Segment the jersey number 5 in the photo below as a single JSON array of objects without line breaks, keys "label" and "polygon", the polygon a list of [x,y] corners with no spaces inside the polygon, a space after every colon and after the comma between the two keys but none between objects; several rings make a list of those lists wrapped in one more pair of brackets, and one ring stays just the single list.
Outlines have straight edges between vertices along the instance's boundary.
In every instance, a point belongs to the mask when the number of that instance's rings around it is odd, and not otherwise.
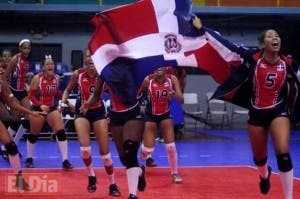
[{"label": "jersey number 5", "polygon": [[277,76],[277,74],[275,73],[268,73],[266,78],[265,85],[267,87],[271,87],[275,85],[275,80]]}]

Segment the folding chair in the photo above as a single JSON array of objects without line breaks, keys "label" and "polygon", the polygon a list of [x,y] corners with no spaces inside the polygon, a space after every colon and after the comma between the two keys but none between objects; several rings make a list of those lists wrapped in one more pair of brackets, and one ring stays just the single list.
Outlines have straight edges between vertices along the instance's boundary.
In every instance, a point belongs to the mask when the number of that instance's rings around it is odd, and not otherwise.
[{"label": "folding chair", "polygon": [[[184,102],[183,107],[184,113],[189,116],[191,116],[200,117],[203,112],[204,111],[200,111],[200,107],[198,98],[198,94],[196,93],[183,93]],[[193,117],[194,121],[195,129],[197,126],[198,120],[194,118]]]},{"label": "folding chair", "polygon": [[[221,129],[222,127],[223,129],[225,120],[227,120],[227,124],[229,127],[229,115],[227,109],[227,103],[224,101],[215,99],[211,99],[213,94],[212,92],[207,92],[206,95],[207,106],[206,117],[206,121],[209,123],[213,124],[213,121],[217,121],[217,117],[221,119]],[[214,116],[214,120],[213,118]]]},{"label": "folding chair", "polygon": [[[64,123],[65,131],[66,129],[66,134],[67,134],[69,138],[76,138],[76,132],[72,132],[72,130],[70,131],[69,129],[75,129],[74,124],[74,120],[75,118],[73,114],[68,113],[64,114],[62,112],[62,118]],[[68,98],[69,103],[70,103],[75,106],[76,103],[76,99],[72,98]],[[71,124],[72,128],[67,128],[70,127]]]}]

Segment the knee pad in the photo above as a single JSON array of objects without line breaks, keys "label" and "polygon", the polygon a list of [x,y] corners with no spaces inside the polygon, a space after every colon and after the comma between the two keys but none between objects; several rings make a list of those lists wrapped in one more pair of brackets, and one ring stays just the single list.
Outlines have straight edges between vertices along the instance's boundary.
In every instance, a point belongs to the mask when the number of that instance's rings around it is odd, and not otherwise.
[{"label": "knee pad", "polygon": [[102,155],[100,156],[102,161],[104,165],[105,166],[109,166],[113,164],[112,157],[111,159],[111,154],[109,153],[105,154],[107,155]]},{"label": "knee pad", "polygon": [[258,159],[253,158],[253,160],[256,166],[264,166],[267,162],[267,155],[265,158],[261,160],[256,160]]},{"label": "knee pad", "polygon": [[174,142],[166,144],[165,145],[166,151],[169,153],[176,153],[176,147]]},{"label": "knee pad", "polygon": [[14,143],[13,141],[5,145],[5,147],[9,155],[14,155],[18,154],[18,149],[15,143],[15,141]]},{"label": "knee pad", "polygon": [[10,125],[10,128],[16,132],[17,132],[21,123],[21,121],[12,121]]},{"label": "knee pad", "polygon": [[125,158],[124,156],[119,156],[120,161],[124,167],[125,165],[126,167]]},{"label": "knee pad", "polygon": [[27,119],[23,120],[22,121],[21,123],[23,127],[24,128],[28,130],[30,129],[30,124],[29,120],[25,120]]},{"label": "knee pad", "polygon": [[154,146],[153,148],[149,147],[145,147],[142,143],[141,151],[141,155],[140,153],[142,159],[144,160],[148,158],[147,157],[153,153],[154,149]]},{"label": "knee pad", "polygon": [[81,156],[83,159],[87,159],[91,157],[91,146],[88,146],[84,147],[80,147],[80,152]]},{"label": "knee pad", "polygon": [[62,129],[58,131],[57,130],[56,134],[58,141],[63,141],[67,140],[67,137],[64,129]]},{"label": "knee pad", "polygon": [[285,154],[280,154],[276,156],[277,158],[277,162],[279,171],[283,172],[287,172],[291,170],[293,168],[292,161],[290,155],[290,153],[283,153]]},{"label": "knee pad", "polygon": [[32,144],[33,144],[37,142],[38,138],[38,136],[37,135],[29,134],[28,133],[27,140]]},{"label": "knee pad", "polygon": [[5,120],[7,121],[2,121],[4,125],[6,128],[7,130],[10,126],[12,121],[10,120]]},{"label": "knee pad", "polygon": [[139,142],[131,141],[132,140],[127,140],[123,143],[124,157],[124,162],[127,169],[130,168],[134,167],[138,167],[139,165],[137,157],[137,153],[139,148]]}]

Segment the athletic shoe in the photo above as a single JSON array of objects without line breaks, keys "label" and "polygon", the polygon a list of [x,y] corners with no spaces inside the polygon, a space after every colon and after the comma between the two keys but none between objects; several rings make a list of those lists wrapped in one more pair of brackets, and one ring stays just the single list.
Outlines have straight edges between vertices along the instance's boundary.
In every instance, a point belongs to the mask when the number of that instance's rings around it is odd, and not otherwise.
[{"label": "athletic shoe", "polygon": [[138,190],[140,191],[144,191],[146,187],[145,171],[145,166],[143,165],[140,166],[142,170],[142,174],[143,175],[139,176],[138,183]]},{"label": "athletic shoe", "polygon": [[22,176],[22,174],[20,171],[16,176],[16,183],[15,185],[18,190],[31,191],[32,189],[29,185],[24,179]]},{"label": "athletic shoe", "polygon": [[5,161],[9,161],[8,152],[5,150],[1,149],[0,152],[0,153],[2,157]]},{"label": "athletic shoe", "polygon": [[183,180],[178,173],[174,173],[173,175],[172,173],[172,179],[173,183],[174,183],[178,184],[183,182]]},{"label": "athletic shoe", "polygon": [[87,189],[89,193],[92,193],[96,191],[96,186],[97,180],[96,176],[88,176],[88,184]]},{"label": "athletic shoe", "polygon": [[119,189],[116,184],[110,184],[109,189],[109,195],[116,197],[122,196],[121,195],[121,191],[120,193]]},{"label": "athletic shoe", "polygon": [[270,188],[270,178],[272,171],[272,169],[269,165],[268,168],[268,175],[266,179],[265,179],[260,176],[260,182],[259,184],[260,188],[260,192],[263,194],[267,194],[269,192]]},{"label": "athletic shoe", "polygon": [[26,158],[25,163],[26,167],[29,168],[34,168],[33,159],[34,158]]},{"label": "athletic shoe", "polygon": [[63,169],[67,171],[72,170],[74,168],[73,165],[68,161],[70,160],[64,160],[62,166]]},{"label": "athletic shoe", "polygon": [[136,195],[133,194],[129,194],[129,195],[128,199],[138,199]]},{"label": "athletic shoe", "polygon": [[150,158],[146,159],[146,166],[149,167],[156,167],[157,165],[154,160],[153,158],[149,157]]}]

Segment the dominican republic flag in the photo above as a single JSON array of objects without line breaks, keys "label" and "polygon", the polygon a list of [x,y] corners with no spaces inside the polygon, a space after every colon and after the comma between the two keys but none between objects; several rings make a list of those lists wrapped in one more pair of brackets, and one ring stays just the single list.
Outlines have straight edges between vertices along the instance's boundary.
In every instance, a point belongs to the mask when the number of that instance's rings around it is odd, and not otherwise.
[{"label": "dominican republic flag", "polygon": [[182,66],[197,67],[202,69],[209,73],[218,83],[222,83],[227,79],[230,74],[230,67],[233,65],[239,65],[243,60],[239,55],[226,46],[220,41],[216,39],[217,33],[208,29],[200,31],[195,28],[192,23],[192,6],[190,0],[142,0],[135,3],[129,4],[111,9],[97,14],[91,21],[95,26],[95,31],[90,40],[89,46],[97,71],[101,76],[114,91],[123,103],[127,105],[132,105],[136,103],[135,99],[138,88],[145,77],[159,67],[168,66]]}]

